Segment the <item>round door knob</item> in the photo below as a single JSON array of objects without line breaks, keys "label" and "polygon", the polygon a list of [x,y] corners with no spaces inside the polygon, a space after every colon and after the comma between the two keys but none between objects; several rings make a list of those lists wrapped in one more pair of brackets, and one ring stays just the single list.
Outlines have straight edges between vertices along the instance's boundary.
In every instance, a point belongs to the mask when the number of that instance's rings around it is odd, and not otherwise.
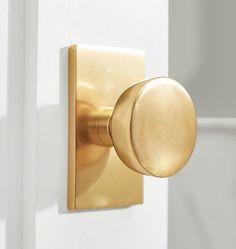
[{"label": "round door knob", "polygon": [[91,115],[91,122],[88,122],[88,135],[90,142],[106,146],[114,146],[119,157],[129,168],[146,175],[151,175],[161,177],[165,177],[173,175],[179,171],[188,161],[192,153],[196,139],[197,126],[195,110],[191,98],[184,88],[177,82],[169,78],[154,78],[139,82],[131,86],[124,91],[119,98],[114,108],[105,108],[96,112]]}]

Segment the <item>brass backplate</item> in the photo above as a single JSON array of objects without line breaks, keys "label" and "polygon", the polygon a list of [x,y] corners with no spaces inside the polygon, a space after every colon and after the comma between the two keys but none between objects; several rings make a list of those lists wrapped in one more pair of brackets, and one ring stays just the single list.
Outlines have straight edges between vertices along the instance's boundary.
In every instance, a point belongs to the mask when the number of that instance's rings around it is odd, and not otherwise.
[{"label": "brass backplate", "polygon": [[69,148],[68,199],[68,209],[75,210],[123,207],[143,203],[143,176],[131,170],[123,164],[117,155],[113,147],[106,147],[90,144],[81,144],[79,141],[79,128],[81,120],[81,113],[86,112],[86,108],[82,107],[90,105],[94,107],[98,107],[108,106],[113,107],[121,93],[131,84],[137,81],[144,79],[144,52],[140,50],[126,49],[79,45],[72,45],[69,49]]}]

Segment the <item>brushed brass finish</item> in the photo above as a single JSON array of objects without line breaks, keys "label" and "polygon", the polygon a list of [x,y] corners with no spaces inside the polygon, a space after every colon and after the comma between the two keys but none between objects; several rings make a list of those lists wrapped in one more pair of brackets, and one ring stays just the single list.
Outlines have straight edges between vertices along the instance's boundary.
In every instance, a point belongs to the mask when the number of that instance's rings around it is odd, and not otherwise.
[{"label": "brushed brass finish", "polygon": [[196,139],[197,127],[195,109],[190,97],[186,91],[180,84],[173,80],[168,78],[153,78],[153,79],[142,81],[130,87],[121,95],[116,104],[110,122],[110,131],[113,143],[118,155],[125,164],[132,169],[143,174],[161,177],[166,177],[171,176],[178,172],[188,161],[193,151]]},{"label": "brushed brass finish", "polygon": [[[131,86],[122,93],[115,105],[114,109],[110,108],[108,110],[104,108],[96,112],[92,117],[93,129],[88,129],[89,135],[89,142],[105,146],[113,146],[121,160],[131,169],[142,174],[163,177],[171,176],[178,172],[187,162],[191,155],[195,145],[197,129],[196,116],[194,106],[190,97],[186,91],[180,84],[173,80],[168,78],[155,78],[147,80],[141,81]],[[88,113],[88,120],[90,118]]]},{"label": "brushed brass finish", "polygon": [[116,101],[122,92],[133,82],[144,79],[144,52],[139,50],[135,50],[108,48],[79,45],[74,45],[69,48],[69,124],[68,165],[69,169],[68,178],[68,208],[72,210],[77,210],[101,208],[110,208],[127,206],[143,203],[143,176],[127,168],[118,157],[112,145],[112,140],[110,134],[110,121],[114,106]]},{"label": "brushed brass finish", "polygon": [[92,111],[91,113],[88,113],[88,119],[87,128],[88,138],[86,142],[109,147],[114,145],[113,144],[112,139],[110,135],[110,128],[109,128],[111,116],[113,111],[113,108],[100,108],[102,109]]}]

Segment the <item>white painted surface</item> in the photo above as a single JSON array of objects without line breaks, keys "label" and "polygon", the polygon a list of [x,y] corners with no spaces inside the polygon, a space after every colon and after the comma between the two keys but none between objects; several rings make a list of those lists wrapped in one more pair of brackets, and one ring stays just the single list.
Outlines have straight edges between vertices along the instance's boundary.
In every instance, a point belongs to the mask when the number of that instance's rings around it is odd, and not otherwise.
[{"label": "white painted surface", "polygon": [[189,165],[175,177],[170,180],[169,206],[169,249],[206,249],[220,249],[224,248],[231,249],[235,249],[236,241],[235,235],[236,227],[235,221],[236,217],[236,198],[235,194],[236,184],[235,178],[236,172],[235,166],[236,156],[236,119],[200,119],[199,124],[199,133],[197,146]]},{"label": "white painted surface", "polygon": [[7,61],[8,43],[8,1],[2,1],[0,4],[0,21],[1,25],[0,30],[1,37],[0,38],[0,55],[1,53],[0,62],[0,90],[0,118],[5,117],[7,113],[7,65],[8,59]]},{"label": "white painted surface", "polygon": [[0,3],[0,249],[9,249],[18,248],[22,241],[22,193],[23,159],[23,132],[24,110],[23,111],[24,76],[24,4],[22,0],[1,0]]},{"label": "white painted surface", "polygon": [[104,0],[100,1],[90,0],[54,0],[50,1],[42,0],[38,2],[34,0],[27,0],[26,5],[26,66],[25,111],[25,154],[24,191],[24,244],[23,249],[49,249],[53,248],[62,249],[69,248],[92,249],[107,248],[122,249],[130,248],[141,249],[145,248],[154,249],[167,249],[167,180],[161,180],[149,178],[145,179],[145,205],[121,209],[72,213],[67,211],[66,205],[67,201],[67,48],[70,44],[78,42],[88,44],[145,49],[147,53],[147,76],[162,75],[167,75],[168,63],[168,0],[116,1]]},{"label": "white painted surface", "polygon": [[170,56],[169,65],[170,76],[180,81],[188,89],[196,104],[198,116],[207,118],[205,120],[201,119],[200,124],[198,143],[193,157],[186,168],[175,177],[171,178],[169,182],[169,224],[168,239],[169,249],[214,249],[223,248],[232,249],[236,248],[235,229],[236,231],[235,218],[236,202],[235,193],[236,125],[234,118],[236,117],[236,107],[235,60],[236,54],[235,50],[236,38],[235,26],[236,20],[235,10],[236,2],[231,0],[220,1],[210,0],[169,0],[170,11],[169,15],[170,21],[169,52]]},{"label": "white painted surface", "polygon": [[170,76],[178,80],[187,88],[194,100],[200,117],[236,117],[236,101],[235,94],[236,90],[235,77],[235,64],[236,52],[235,48],[236,40],[236,33],[235,29],[236,17],[235,13],[236,5],[236,1],[228,0],[221,1],[219,0],[169,0],[170,9],[169,18],[170,18],[169,57],[169,68]]}]

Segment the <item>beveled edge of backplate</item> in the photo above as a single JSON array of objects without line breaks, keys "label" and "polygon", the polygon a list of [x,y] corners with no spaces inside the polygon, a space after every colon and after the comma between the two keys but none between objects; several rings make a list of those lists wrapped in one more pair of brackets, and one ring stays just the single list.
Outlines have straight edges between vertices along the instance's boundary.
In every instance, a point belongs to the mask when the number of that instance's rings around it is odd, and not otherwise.
[{"label": "beveled edge of backplate", "polygon": [[[78,63],[77,58],[78,52],[77,45],[73,45],[69,47],[69,68],[68,73],[69,79],[68,86],[69,100],[68,98],[69,106],[68,104],[69,110],[68,141],[68,208],[71,210],[83,210],[90,209],[111,208],[124,207],[137,204],[143,204],[143,176],[134,172],[125,166],[123,164],[120,160],[117,155],[114,155],[115,151],[113,148],[108,150],[112,150],[111,153],[106,151],[108,159],[106,161],[104,165],[105,169],[108,173],[101,173],[101,177],[95,180],[92,187],[93,189],[83,193],[80,191],[83,186],[86,176],[88,177],[79,163],[81,163],[81,157],[78,161],[78,154],[81,149],[78,144],[78,130],[77,109],[78,107],[77,102],[81,96],[78,96],[78,91],[81,82],[78,78]],[[142,69],[138,77],[144,77],[144,60],[137,57],[139,61],[137,68]],[[119,179],[109,179],[113,174],[119,176]],[[116,188],[122,188],[122,191],[118,191],[113,194],[112,191]],[[93,67],[85,68],[93,75]],[[105,200],[106,194],[108,202],[103,204],[101,200]],[[111,184],[118,184],[118,187],[111,186]],[[130,191],[136,195],[129,196]],[[104,47],[99,47],[99,54],[103,48]],[[130,190],[126,194],[126,186]],[[135,79],[134,82],[143,78]],[[102,191],[106,192],[104,197]],[[122,167],[120,171],[116,169]],[[119,50],[113,49],[119,53]],[[116,85],[113,90],[116,91]],[[86,99],[86,90],[84,95]],[[126,74],[130,74],[128,70]],[[102,197],[99,202],[99,197]],[[95,56],[96,54],[96,48],[95,50]],[[114,61],[114,66],[116,65]]]},{"label": "beveled edge of backplate", "polygon": [[76,207],[75,203],[76,197],[76,92],[77,94],[76,87],[77,78],[76,75],[76,66],[77,62],[76,49],[76,45],[73,45],[69,47],[68,62],[68,117],[69,121],[68,128],[68,208],[75,211]]}]

